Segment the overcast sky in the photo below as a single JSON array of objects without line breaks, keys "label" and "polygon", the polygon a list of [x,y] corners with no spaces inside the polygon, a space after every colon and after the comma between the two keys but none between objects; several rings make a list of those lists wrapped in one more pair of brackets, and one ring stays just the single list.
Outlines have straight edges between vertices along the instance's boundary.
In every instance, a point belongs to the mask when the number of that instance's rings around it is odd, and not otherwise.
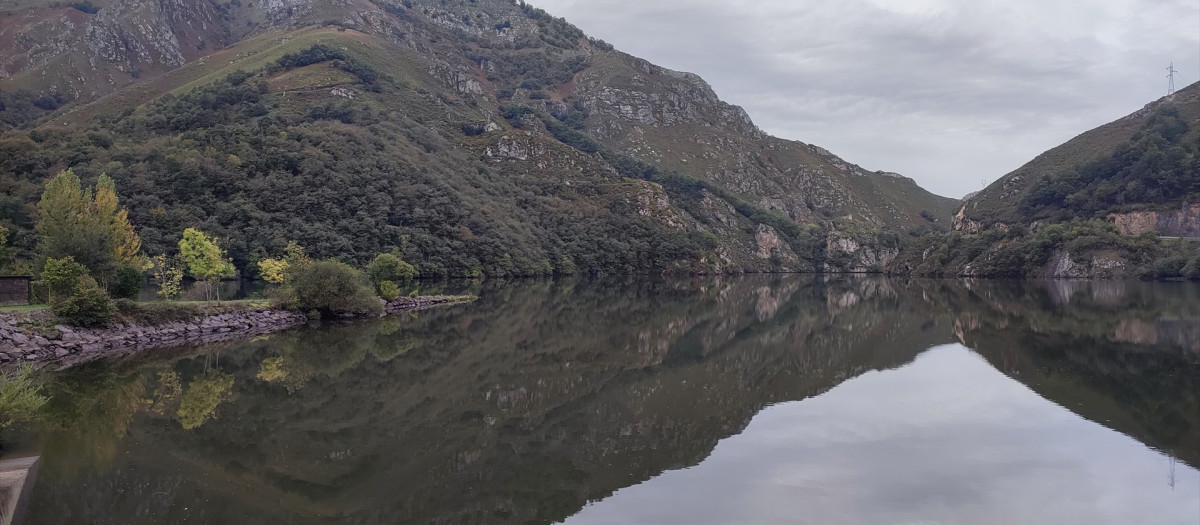
[{"label": "overcast sky", "polygon": [[1200,79],[1200,0],[662,0],[530,0],[535,4],[625,51],[667,68],[697,73],[706,79],[725,101],[744,107],[761,128],[776,136],[816,144],[870,170],[895,171],[911,177],[933,192],[954,197],[976,190],[1075,135],[1125,115],[1166,94],[1166,67],[1174,60],[1182,86]]}]

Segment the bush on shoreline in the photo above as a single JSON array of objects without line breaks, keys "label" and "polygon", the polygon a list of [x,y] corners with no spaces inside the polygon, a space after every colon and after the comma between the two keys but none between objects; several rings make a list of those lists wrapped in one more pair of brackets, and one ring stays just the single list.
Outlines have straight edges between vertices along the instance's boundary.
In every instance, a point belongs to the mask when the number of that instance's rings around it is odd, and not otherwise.
[{"label": "bush on shoreline", "polygon": [[375,316],[383,314],[383,302],[376,295],[366,275],[361,271],[337,260],[324,260],[312,263],[294,272],[288,280],[284,306],[303,311],[317,311],[324,317],[363,316]]}]

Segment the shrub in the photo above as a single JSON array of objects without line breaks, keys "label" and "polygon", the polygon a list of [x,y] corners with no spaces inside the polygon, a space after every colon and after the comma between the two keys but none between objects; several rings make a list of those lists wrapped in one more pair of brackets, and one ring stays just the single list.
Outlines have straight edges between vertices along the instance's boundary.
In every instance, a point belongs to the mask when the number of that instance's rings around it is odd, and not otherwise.
[{"label": "shrub", "polygon": [[1200,281],[1200,256],[1192,258],[1183,268],[1181,273],[1183,277],[1193,281]]},{"label": "shrub", "polygon": [[396,300],[401,294],[398,286],[394,281],[386,280],[380,283],[378,287],[380,297],[386,301],[389,302]]},{"label": "shrub", "polygon": [[0,374],[0,430],[18,422],[27,421],[36,418],[41,407],[47,402],[47,398],[40,395],[40,389],[33,384],[33,369],[31,365],[23,365],[16,370]]},{"label": "shrub", "polygon": [[404,261],[395,253],[385,253],[379,255],[368,265],[367,273],[372,283],[378,288],[385,281],[402,282],[410,280],[416,277],[418,272],[416,267]]},{"label": "shrub", "polygon": [[48,301],[53,303],[73,293],[79,286],[83,278],[87,276],[87,270],[83,265],[75,261],[73,257],[68,256],[61,258],[48,258],[45,263],[40,282],[48,291]]},{"label": "shrub", "polygon": [[295,308],[305,311],[316,310],[324,317],[347,315],[377,315],[382,313],[382,305],[362,272],[344,263],[333,260],[326,260],[313,263],[296,272],[291,278],[291,289],[294,294]]},{"label": "shrub", "polygon": [[136,299],[145,284],[145,278],[141,271],[137,268],[132,266],[122,266],[117,272],[112,283],[110,283],[109,290],[110,295],[114,298],[123,299]]},{"label": "shrub", "polygon": [[1156,260],[1144,266],[1138,270],[1137,275],[1140,279],[1147,280],[1167,279],[1176,278],[1182,276],[1188,262],[1187,258],[1180,256],[1174,256]]},{"label": "shrub", "polygon": [[115,312],[123,316],[129,316],[141,314],[144,310],[138,302],[127,298],[118,298],[112,301],[113,309]]},{"label": "shrub", "polygon": [[51,311],[61,323],[69,325],[86,327],[97,326],[110,322],[114,307],[112,302],[104,290],[99,287],[93,279],[87,277],[80,284],[73,295],[66,299],[58,301],[51,306]]}]

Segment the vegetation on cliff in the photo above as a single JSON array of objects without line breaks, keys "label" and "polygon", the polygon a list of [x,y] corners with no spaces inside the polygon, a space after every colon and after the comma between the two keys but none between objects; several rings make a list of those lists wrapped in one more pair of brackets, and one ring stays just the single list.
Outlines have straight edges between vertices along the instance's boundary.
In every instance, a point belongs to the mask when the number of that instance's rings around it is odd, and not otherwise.
[{"label": "vegetation on cliff", "polygon": [[[1033,277],[1179,279],[1200,280],[1200,243],[1188,239],[1178,240],[1164,237],[1187,237],[1192,228],[1188,204],[1200,200],[1200,132],[1191,124],[1200,113],[1200,86],[1193,86],[1140,112],[1087,133],[1043,155],[993,184],[979,195],[968,198],[954,222],[955,231],[948,234],[926,234],[918,236],[891,265],[890,271],[903,274],[1011,278]],[[1171,210],[1185,218],[1178,221],[1185,232],[1161,230],[1157,214],[1135,233],[1117,226],[1123,216],[1146,212]]]},{"label": "vegetation on cliff", "polygon": [[1035,278],[1119,278],[1134,277],[1151,280],[1183,278],[1200,281],[1200,243],[1176,240],[1161,240],[1150,234],[1134,237],[1122,235],[1113,224],[1103,221],[1077,219],[1069,222],[1042,225],[1032,230],[1023,226],[1013,226],[1005,230],[994,228],[973,234],[956,233],[923,235],[915,239],[892,264],[890,271],[895,274],[940,277]]}]

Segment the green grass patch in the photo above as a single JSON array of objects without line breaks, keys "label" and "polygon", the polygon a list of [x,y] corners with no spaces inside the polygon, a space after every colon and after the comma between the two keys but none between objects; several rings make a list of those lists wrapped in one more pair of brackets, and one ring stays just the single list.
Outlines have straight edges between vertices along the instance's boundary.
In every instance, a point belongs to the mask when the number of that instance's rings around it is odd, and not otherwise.
[{"label": "green grass patch", "polygon": [[13,305],[11,306],[0,306],[0,312],[7,313],[26,313],[49,309],[49,305]]},{"label": "green grass patch", "polygon": [[210,316],[247,311],[257,311],[271,308],[270,302],[265,300],[247,300],[227,301],[207,303],[202,301],[164,302],[138,302],[126,300],[115,301],[116,310],[113,321],[118,322],[150,325],[189,321],[197,317]]}]

